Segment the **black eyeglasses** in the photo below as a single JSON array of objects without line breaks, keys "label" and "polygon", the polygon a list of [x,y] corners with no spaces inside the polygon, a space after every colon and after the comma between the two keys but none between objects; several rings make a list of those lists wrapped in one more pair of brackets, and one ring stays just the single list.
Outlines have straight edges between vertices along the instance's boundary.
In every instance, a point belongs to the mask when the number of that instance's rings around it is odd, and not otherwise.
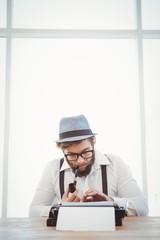
[{"label": "black eyeglasses", "polygon": [[68,161],[76,161],[79,157],[80,156],[84,159],[88,159],[92,157],[93,155],[94,150],[87,150],[89,151],[84,151],[80,153],[74,153],[64,154]]}]

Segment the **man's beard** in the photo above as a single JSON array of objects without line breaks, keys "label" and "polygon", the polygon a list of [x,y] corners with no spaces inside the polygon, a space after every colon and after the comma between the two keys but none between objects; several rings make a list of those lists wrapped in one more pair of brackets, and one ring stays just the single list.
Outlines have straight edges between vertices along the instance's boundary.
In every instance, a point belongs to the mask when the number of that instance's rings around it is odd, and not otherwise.
[{"label": "man's beard", "polygon": [[90,172],[93,164],[94,164],[95,160],[95,156],[94,153],[91,159],[90,158],[90,163],[86,166],[84,170],[81,170],[79,167],[79,170],[78,167],[75,167],[71,164],[73,163],[71,163],[66,159],[69,165],[72,169],[72,170],[75,174],[76,170],[78,169],[77,175],[79,177],[84,177],[82,176],[86,177]]}]

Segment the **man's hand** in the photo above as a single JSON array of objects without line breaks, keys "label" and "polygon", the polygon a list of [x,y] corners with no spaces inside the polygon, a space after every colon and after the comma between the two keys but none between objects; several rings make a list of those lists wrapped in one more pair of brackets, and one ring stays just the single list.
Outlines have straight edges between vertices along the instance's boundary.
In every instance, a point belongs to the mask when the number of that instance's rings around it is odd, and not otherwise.
[{"label": "man's hand", "polygon": [[81,201],[84,202],[99,201],[114,201],[113,198],[110,197],[106,195],[105,194],[93,189],[90,189],[84,193]]},{"label": "man's hand", "polygon": [[78,195],[78,190],[76,190],[72,193],[69,192],[69,188],[67,188],[63,195],[62,200],[62,202],[80,202],[80,199]]}]

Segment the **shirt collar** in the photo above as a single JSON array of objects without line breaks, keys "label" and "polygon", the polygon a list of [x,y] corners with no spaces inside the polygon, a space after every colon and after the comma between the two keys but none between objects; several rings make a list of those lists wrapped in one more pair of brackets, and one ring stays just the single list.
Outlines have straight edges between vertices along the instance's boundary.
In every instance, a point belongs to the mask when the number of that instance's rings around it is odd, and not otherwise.
[{"label": "shirt collar", "polygon": [[97,149],[95,149],[95,162],[93,166],[93,169],[97,169],[100,168],[101,165],[110,165],[111,164],[107,156],[102,152]]},{"label": "shirt collar", "polygon": [[67,169],[71,169],[71,168],[67,162],[65,157],[63,157],[64,159],[64,161],[61,167],[60,172],[66,170]]}]

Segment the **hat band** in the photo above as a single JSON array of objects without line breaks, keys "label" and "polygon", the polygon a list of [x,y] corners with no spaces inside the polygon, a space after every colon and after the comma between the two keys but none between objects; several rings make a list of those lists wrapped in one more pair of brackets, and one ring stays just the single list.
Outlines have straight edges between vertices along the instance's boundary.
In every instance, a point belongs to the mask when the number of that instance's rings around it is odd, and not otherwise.
[{"label": "hat band", "polygon": [[75,130],[62,133],[59,134],[59,138],[62,139],[73,137],[82,136],[89,135],[93,135],[92,131],[90,129],[87,129],[83,130]]}]

